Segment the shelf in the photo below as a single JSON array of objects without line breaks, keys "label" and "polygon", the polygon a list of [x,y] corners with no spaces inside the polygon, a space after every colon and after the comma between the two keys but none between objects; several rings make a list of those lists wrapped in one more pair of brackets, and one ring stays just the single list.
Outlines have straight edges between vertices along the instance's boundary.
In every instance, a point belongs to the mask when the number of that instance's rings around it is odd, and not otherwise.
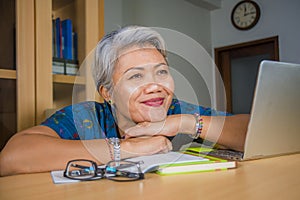
[{"label": "shelf", "polygon": [[68,5],[69,5],[69,4],[74,2],[74,0],[62,0],[64,1],[60,0],[52,0],[52,9],[55,10],[59,9]]},{"label": "shelf", "polygon": [[57,83],[70,84],[74,84],[74,83],[76,84],[85,85],[85,78],[83,77],[67,75],[53,74],[53,83]]},{"label": "shelf", "polygon": [[10,70],[4,69],[0,69],[0,78],[5,79],[16,79],[16,70]]}]

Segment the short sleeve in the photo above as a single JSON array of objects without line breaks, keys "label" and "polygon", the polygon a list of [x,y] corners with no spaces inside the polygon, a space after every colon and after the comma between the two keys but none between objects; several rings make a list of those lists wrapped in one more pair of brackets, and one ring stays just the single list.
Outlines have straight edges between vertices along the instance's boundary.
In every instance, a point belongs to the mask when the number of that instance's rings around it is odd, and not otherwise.
[{"label": "short sleeve", "polygon": [[[58,111],[42,123],[40,124],[51,128],[56,131],[59,136],[64,139],[77,140],[82,140],[101,139],[106,138],[106,134],[112,135],[116,135],[114,130],[110,130],[114,128],[111,128],[106,125],[110,124],[106,118],[110,119],[111,123],[114,124],[111,116],[109,117],[104,110],[103,105],[96,102],[84,102],[72,105],[64,108]],[[103,128],[107,126],[107,129]]]},{"label": "short sleeve", "polygon": [[79,139],[79,136],[76,129],[73,118],[72,111],[72,106],[68,106],[56,112],[51,116],[43,122],[42,121],[41,125],[50,127],[52,129],[62,138],[65,139],[70,139],[74,140]]},{"label": "short sleeve", "polygon": [[233,114],[226,112],[222,111],[218,111],[214,109],[210,108],[192,104],[184,101],[180,101],[174,98],[168,112],[168,115],[175,114],[198,114],[206,116],[229,116]]}]

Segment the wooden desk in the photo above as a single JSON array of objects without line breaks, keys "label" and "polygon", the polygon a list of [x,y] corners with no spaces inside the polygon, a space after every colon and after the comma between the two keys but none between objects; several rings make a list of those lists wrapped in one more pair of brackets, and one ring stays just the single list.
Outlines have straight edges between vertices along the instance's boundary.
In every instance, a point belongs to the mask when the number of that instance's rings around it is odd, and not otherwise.
[{"label": "wooden desk", "polygon": [[152,199],[150,200],[169,199],[233,199],[286,199],[284,200],[300,199],[300,154],[294,154],[285,156],[238,163],[238,168],[225,171],[211,172],[207,172],[192,174],[165,176],[161,176],[154,174],[147,174],[145,180],[133,182],[122,183],[105,180],[56,185],[52,183],[50,173],[28,174],[0,178],[0,200],[12,199],[16,200],[20,199],[25,200],[45,200],[50,199],[54,200],[67,199],[75,200],[106,199]]}]

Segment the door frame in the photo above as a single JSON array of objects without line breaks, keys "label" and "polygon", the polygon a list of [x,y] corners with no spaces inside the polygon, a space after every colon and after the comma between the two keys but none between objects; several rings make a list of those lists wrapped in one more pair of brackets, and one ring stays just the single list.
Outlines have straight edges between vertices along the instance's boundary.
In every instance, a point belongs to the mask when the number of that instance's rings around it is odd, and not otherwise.
[{"label": "door frame", "polygon": [[[270,60],[279,61],[279,47],[278,36],[275,36],[267,38],[246,42],[232,45],[223,47],[215,48],[214,51],[215,59],[215,63],[219,71],[222,78],[225,89],[226,99],[226,111],[232,112],[232,102],[231,79],[231,59],[242,57],[252,56],[264,54],[270,54]],[[222,101],[222,98],[219,98],[217,92],[216,97],[218,102]]]}]

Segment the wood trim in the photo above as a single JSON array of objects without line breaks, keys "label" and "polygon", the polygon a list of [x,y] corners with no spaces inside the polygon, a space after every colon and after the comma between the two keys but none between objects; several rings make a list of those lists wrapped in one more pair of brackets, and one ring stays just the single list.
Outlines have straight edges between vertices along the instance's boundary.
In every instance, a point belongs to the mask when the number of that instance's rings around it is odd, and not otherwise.
[{"label": "wood trim", "polygon": [[[278,36],[273,36],[275,37],[271,37],[258,40],[251,41],[223,47],[215,48],[214,51],[215,59],[215,63],[220,73],[224,83],[226,95],[227,112],[232,112],[231,87],[231,65],[230,60],[234,58],[242,57],[246,55],[248,56],[260,54],[264,54],[272,52],[270,56],[274,61],[279,61],[279,51]],[[216,94],[217,102],[221,102],[221,97],[218,97],[218,94]],[[272,43],[273,48],[270,47]]]},{"label": "wood trim", "polygon": [[222,60],[223,66],[221,75],[223,76],[225,90],[226,98],[225,97],[226,103],[226,107],[228,111],[232,111],[232,101],[231,97],[232,93],[231,86],[231,68],[230,57],[230,53],[228,52],[224,52],[221,58]]},{"label": "wood trim", "polygon": [[101,28],[99,27],[100,23],[104,23],[103,18],[98,18],[105,12],[102,10],[98,10],[104,8],[104,4],[103,0],[99,1],[100,0],[88,0],[90,1],[85,1],[85,29],[85,35],[89,37],[85,37],[85,54],[87,59],[85,60],[86,76],[86,99],[89,100],[101,101],[101,98],[96,89],[95,86],[93,78],[91,75],[91,71],[90,66],[91,66],[94,59],[90,59],[89,55],[93,52],[96,46],[99,41],[100,35],[100,30],[103,31],[103,27],[104,28],[102,24]]},{"label": "wood trim", "polygon": [[15,79],[17,78],[17,74],[16,70],[0,69],[0,78],[3,79]]},{"label": "wood trim", "polygon": [[62,75],[56,74],[51,75],[53,76],[53,83],[59,83],[70,84],[74,84],[74,83],[76,84],[85,85],[85,79],[84,77],[74,76]]},{"label": "wood trim", "polygon": [[250,46],[255,46],[259,44],[274,42],[275,43],[278,45],[278,36],[272,36],[274,37],[270,37],[262,39],[261,39],[245,42],[232,45],[230,45],[222,47],[215,48],[215,52],[225,51],[228,50],[232,50],[245,47],[245,46],[249,47]]},{"label": "wood trim", "polygon": [[98,12],[99,26],[98,24],[99,30],[99,36],[98,40],[99,40],[103,37],[105,33],[104,28],[104,0],[98,0]]},{"label": "wood trim", "polygon": [[17,81],[17,131],[20,131],[24,129],[35,125],[35,64],[35,50],[34,46],[35,42],[34,37],[35,36],[34,29],[34,0],[16,0],[16,47]]},{"label": "wood trim", "polygon": [[53,95],[52,72],[52,16],[52,0],[35,0],[35,9],[36,39],[35,43],[36,51],[36,104],[36,124],[40,124],[45,118],[45,110],[51,108],[53,104]]},{"label": "wood trim", "polygon": [[[104,11],[105,13],[104,6],[104,0],[99,0],[99,7],[98,11],[99,27],[98,25],[99,29],[99,36],[98,40],[99,40],[103,37],[105,33],[104,26]],[[96,93],[95,96],[96,96],[96,100],[100,102],[104,102],[104,100],[102,96],[97,92],[99,91],[94,92]]]}]

